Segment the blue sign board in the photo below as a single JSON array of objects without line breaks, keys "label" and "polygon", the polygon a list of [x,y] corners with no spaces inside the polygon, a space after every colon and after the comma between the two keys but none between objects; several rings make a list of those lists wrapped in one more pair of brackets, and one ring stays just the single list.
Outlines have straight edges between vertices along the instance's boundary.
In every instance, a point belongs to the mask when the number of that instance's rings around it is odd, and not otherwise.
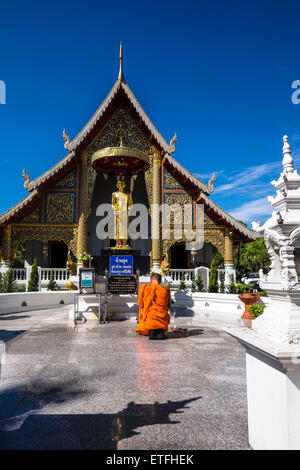
[{"label": "blue sign board", "polygon": [[111,256],[110,257],[110,275],[114,275],[118,276],[123,275],[133,275],[133,259],[132,255],[113,255]]}]

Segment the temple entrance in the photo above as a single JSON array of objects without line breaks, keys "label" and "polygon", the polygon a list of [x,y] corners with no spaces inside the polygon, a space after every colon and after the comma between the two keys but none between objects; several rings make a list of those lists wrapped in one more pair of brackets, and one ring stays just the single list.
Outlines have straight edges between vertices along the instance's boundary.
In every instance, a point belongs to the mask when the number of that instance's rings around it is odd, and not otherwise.
[{"label": "temple entrance", "polygon": [[186,250],[185,243],[181,243],[179,244],[175,244],[171,246],[171,269],[187,269],[188,267],[188,251]]},{"label": "temple entrance", "polygon": [[67,261],[68,247],[65,243],[61,242],[51,241],[53,242],[49,242],[49,267],[52,268],[65,268],[66,266]]}]

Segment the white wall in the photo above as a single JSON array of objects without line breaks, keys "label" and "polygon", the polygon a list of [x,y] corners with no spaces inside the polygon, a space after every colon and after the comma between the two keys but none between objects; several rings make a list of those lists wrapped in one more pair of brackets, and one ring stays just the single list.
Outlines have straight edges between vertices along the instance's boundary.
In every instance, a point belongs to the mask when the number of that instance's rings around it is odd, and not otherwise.
[{"label": "white wall", "polygon": [[[225,326],[233,323],[237,326],[244,326],[244,323],[241,319],[245,307],[239,298],[237,294],[231,294],[209,293],[204,292],[198,293],[184,292],[179,291],[175,292],[172,292],[172,299],[174,302],[172,305],[172,309],[178,310],[178,316],[185,316],[184,310],[188,316],[192,316],[189,314],[193,313],[193,323],[198,322],[206,321],[217,323],[221,326]],[[268,305],[269,301],[268,297],[263,297],[260,302],[261,304]]]},{"label": "white wall", "polygon": [[[61,305],[60,302],[63,301],[65,305],[73,304],[74,300],[74,291],[55,291],[51,292],[33,292],[11,293],[0,294],[0,315],[11,313],[15,313],[32,310],[36,310],[50,308],[58,307]],[[26,306],[22,306],[22,302],[26,302]]]}]

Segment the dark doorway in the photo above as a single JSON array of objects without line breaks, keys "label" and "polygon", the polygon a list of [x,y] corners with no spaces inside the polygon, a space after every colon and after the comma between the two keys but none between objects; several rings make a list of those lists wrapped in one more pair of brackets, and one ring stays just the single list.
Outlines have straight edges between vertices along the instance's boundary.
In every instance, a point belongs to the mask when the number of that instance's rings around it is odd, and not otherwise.
[{"label": "dark doorway", "polygon": [[185,246],[185,242],[180,244],[176,244],[172,245],[171,250],[171,268],[174,269],[187,269],[188,267],[188,257],[187,255],[188,253]]},{"label": "dark doorway", "polygon": [[67,260],[68,248],[66,244],[62,242],[50,242],[50,250],[49,256],[50,254],[49,261],[49,267],[54,268],[65,268]]}]

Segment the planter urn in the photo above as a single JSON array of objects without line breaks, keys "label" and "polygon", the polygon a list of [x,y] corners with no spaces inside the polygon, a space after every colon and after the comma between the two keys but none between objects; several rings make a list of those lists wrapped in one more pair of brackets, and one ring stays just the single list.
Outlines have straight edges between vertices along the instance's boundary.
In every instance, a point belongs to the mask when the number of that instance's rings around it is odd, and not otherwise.
[{"label": "planter urn", "polygon": [[242,316],[240,317],[243,319],[250,319],[252,320],[256,318],[248,312],[248,309],[250,305],[254,304],[258,301],[259,297],[259,296],[252,293],[245,293],[241,295],[240,294],[239,298],[245,305],[245,309]]}]

